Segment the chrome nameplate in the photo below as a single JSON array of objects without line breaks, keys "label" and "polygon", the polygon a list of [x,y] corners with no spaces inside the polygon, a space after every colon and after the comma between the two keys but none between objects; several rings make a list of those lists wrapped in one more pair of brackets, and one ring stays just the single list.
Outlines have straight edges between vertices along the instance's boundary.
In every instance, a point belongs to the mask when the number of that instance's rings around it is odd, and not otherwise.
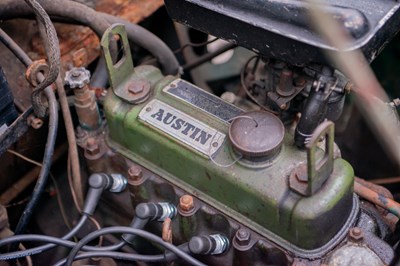
[{"label": "chrome nameplate", "polygon": [[225,139],[226,135],[196,119],[162,102],[158,100],[153,100],[143,108],[139,114],[139,119],[166,133],[170,136],[174,138],[207,156],[212,156],[222,145]]}]

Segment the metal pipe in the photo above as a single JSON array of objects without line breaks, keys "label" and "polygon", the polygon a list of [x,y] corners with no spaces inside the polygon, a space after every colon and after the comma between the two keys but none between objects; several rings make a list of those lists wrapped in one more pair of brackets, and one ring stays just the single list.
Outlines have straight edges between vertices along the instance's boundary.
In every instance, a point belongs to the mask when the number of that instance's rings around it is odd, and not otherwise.
[{"label": "metal pipe", "polygon": [[81,176],[80,167],[79,157],[77,145],[73,123],[66,94],[64,88],[63,83],[59,75],[56,81],[56,86],[64,121],[69,147],[69,157],[71,160],[72,176],[73,182],[73,186],[76,193],[77,199],[79,206],[83,207],[83,195],[82,180]]},{"label": "metal pipe", "polygon": [[372,183],[380,185],[387,184],[389,184],[400,183],[400,176],[396,177],[393,177],[383,178],[368,180]]},{"label": "metal pipe", "polygon": [[370,189],[360,183],[356,181],[354,183],[354,190],[356,194],[365,199],[387,210],[393,214],[400,218],[400,204],[397,202],[389,198],[385,197],[385,196]]}]

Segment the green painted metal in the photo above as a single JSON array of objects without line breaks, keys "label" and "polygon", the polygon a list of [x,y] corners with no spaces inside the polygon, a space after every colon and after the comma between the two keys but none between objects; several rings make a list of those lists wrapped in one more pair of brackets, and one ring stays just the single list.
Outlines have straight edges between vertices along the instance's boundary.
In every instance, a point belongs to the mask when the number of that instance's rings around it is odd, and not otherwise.
[{"label": "green painted metal", "polygon": [[[282,150],[279,155],[269,167],[255,169],[239,163],[226,168],[216,165],[208,158],[158,130],[138,120],[138,114],[146,104],[132,105],[119,99],[115,94],[109,93],[105,101],[105,108],[109,129],[109,144],[127,157],[142,164],[175,184],[217,207],[223,212],[245,224],[256,223],[264,235],[272,233],[303,249],[315,249],[327,243],[339,230],[349,217],[352,207],[353,170],[349,164],[340,158],[335,160],[333,173],[319,191],[310,197],[303,197],[291,191],[288,185],[288,178],[292,170],[300,164],[306,162],[307,154],[294,146],[291,135],[287,136]],[[226,134],[229,125],[164,93],[162,89],[175,79],[174,77],[162,77],[160,72],[152,66],[136,67],[135,74],[150,81],[153,87],[153,95],[149,99],[158,99]],[[230,164],[236,157],[232,152],[230,142],[226,141],[214,159],[221,164]],[[323,152],[319,151],[317,155],[322,156]]]},{"label": "green painted metal", "polygon": [[[120,72],[114,72],[117,65],[113,65],[109,51],[106,56],[114,90],[108,93],[104,105],[109,131],[108,144],[120,153],[216,208],[223,213],[287,248],[294,246],[302,250],[315,250],[322,247],[335,237],[345,223],[349,223],[349,217],[353,217],[353,169],[347,162],[341,159],[334,160],[332,173],[319,190],[308,197],[303,197],[290,189],[288,180],[291,173],[296,167],[307,162],[307,153],[294,147],[293,136],[287,134],[281,151],[269,164],[257,167],[242,161],[232,164],[237,157],[232,150],[231,145],[227,139],[214,157],[217,164],[204,155],[165,133],[138,119],[139,114],[149,101],[156,99],[186,114],[223,133],[228,135],[229,124],[220,120],[182,100],[162,92],[164,88],[177,78],[170,76],[164,77],[157,68],[149,66],[131,67],[123,67]],[[124,97],[128,80],[132,79],[149,81],[152,90],[149,98],[144,102],[134,104]],[[125,32],[118,24],[111,33],[118,34],[123,38]],[[312,152],[316,158],[324,156],[324,152],[319,149]],[[109,44],[107,37],[103,37],[103,49],[107,51]],[[129,45],[123,40],[125,48]],[[122,80],[117,80],[121,73]],[[224,168],[220,165],[231,165]],[[126,63],[132,58],[126,58]]]}]

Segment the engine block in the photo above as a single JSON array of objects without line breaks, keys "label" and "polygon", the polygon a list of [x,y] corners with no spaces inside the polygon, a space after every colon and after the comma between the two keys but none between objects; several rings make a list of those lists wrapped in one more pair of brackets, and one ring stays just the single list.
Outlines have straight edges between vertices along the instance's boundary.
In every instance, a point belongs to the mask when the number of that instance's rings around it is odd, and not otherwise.
[{"label": "engine block", "polygon": [[[170,183],[203,201],[227,216],[297,255],[320,256],[344,237],[349,227],[355,220],[358,210],[358,200],[353,197],[353,171],[351,166],[340,157],[333,160],[333,170],[319,188],[305,196],[293,189],[289,179],[293,172],[307,164],[307,152],[298,149],[294,144],[292,135],[279,127],[280,121],[271,114],[263,112],[256,112],[255,118],[259,126],[255,135],[242,135],[233,132],[235,123],[241,121],[253,122],[248,114],[187,82],[171,76],[164,77],[158,69],[150,66],[137,67],[123,79],[118,75],[130,72],[123,68],[128,59],[119,64],[107,63],[115,93],[109,93],[104,104],[109,131],[108,144],[114,150],[158,175]],[[143,89],[129,95],[129,91],[134,91],[138,86],[144,89],[148,86],[147,96],[136,102],[134,96],[143,93]],[[321,159],[325,154],[323,150],[318,148],[314,154]],[[245,143],[249,137],[257,139],[249,146]],[[240,145],[247,147],[248,151],[238,150]],[[282,139],[276,139],[280,134],[281,129]],[[239,130],[247,132],[241,125]]]}]

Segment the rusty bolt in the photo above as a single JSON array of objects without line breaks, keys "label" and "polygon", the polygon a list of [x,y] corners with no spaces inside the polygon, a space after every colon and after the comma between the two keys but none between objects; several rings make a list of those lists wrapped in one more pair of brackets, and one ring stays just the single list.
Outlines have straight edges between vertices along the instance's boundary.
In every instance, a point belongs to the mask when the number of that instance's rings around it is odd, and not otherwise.
[{"label": "rusty bolt", "polygon": [[137,94],[141,93],[146,90],[148,90],[150,86],[149,82],[145,80],[135,80],[129,84],[128,91],[133,94]]},{"label": "rusty bolt", "polygon": [[100,153],[100,147],[96,139],[91,137],[87,139],[86,147],[86,151],[88,155],[94,156]]},{"label": "rusty bolt", "polygon": [[238,245],[242,246],[246,246],[249,245],[251,237],[251,236],[248,230],[244,229],[240,229],[236,232],[235,237],[235,239]]},{"label": "rusty bolt", "polygon": [[299,182],[308,182],[308,181],[307,165],[303,164],[301,165],[295,169],[295,176]]},{"label": "rusty bolt", "polygon": [[363,232],[360,228],[356,227],[349,229],[349,238],[351,241],[358,242],[362,240],[364,236]]},{"label": "rusty bolt", "polygon": [[189,212],[193,210],[194,208],[194,204],[193,197],[189,195],[184,195],[180,197],[179,205],[180,209],[184,212]]},{"label": "rusty bolt", "polygon": [[141,167],[137,165],[133,165],[133,166],[129,168],[128,173],[128,177],[130,181],[136,181],[140,180],[143,176],[142,168]]}]

